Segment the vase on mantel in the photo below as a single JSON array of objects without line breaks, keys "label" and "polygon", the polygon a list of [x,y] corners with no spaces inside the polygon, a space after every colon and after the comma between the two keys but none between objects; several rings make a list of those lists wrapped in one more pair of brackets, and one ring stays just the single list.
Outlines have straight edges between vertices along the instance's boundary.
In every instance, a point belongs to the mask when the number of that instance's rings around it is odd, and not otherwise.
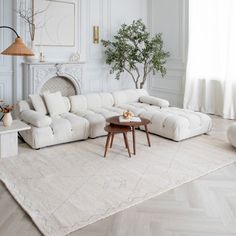
[{"label": "vase on mantel", "polygon": [[26,57],[26,61],[32,63],[38,62],[40,61],[40,57],[37,47],[35,46],[35,42],[33,41],[31,41],[30,46],[31,51],[34,53],[34,56],[28,56]]},{"label": "vase on mantel", "polygon": [[3,125],[6,127],[10,127],[13,121],[12,117],[11,112],[7,112],[9,113],[5,113],[3,117]]}]

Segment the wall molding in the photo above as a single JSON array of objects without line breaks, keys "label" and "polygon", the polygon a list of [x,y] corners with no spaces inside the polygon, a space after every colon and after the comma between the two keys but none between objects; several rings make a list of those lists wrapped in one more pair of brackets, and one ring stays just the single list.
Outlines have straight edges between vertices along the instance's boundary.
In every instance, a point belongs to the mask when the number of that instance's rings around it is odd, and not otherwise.
[{"label": "wall molding", "polygon": [[[150,75],[147,86],[151,94],[159,96],[160,95],[168,99],[179,106],[182,106],[183,88],[185,79],[186,61],[187,28],[188,4],[188,0],[179,0],[175,1],[173,9],[169,8],[171,0],[120,0],[117,4],[117,0],[78,0],[78,30],[76,47],[72,51],[80,50],[81,60],[87,62],[83,66],[83,80],[85,92],[106,91],[111,91],[126,88],[133,87],[133,82],[124,73],[120,81],[115,80],[113,75],[109,74],[109,66],[105,64],[102,44],[95,45],[92,41],[92,25],[100,25],[100,38],[109,39],[111,40],[114,33],[121,23],[130,22],[134,19],[141,18],[146,22],[151,33],[156,33],[156,21],[160,21],[161,27],[164,29],[169,27],[178,28],[178,32],[174,35],[173,39],[168,36],[168,46],[174,47],[174,55],[169,59],[167,67],[168,71],[167,77],[163,80],[159,75],[154,76]],[[16,58],[9,60],[9,57],[0,57],[0,95],[6,99],[15,102],[23,97],[23,87],[22,66],[23,58]],[[0,22],[7,20],[12,24],[26,42],[29,41],[29,36],[25,25],[12,10],[17,8],[20,1],[27,7],[30,0],[0,0]],[[66,48],[57,48],[57,53],[53,48],[45,49],[46,59],[68,62],[70,52],[65,52]],[[154,13],[153,8],[157,6],[155,4],[162,6],[176,13],[173,19],[170,14],[170,20],[166,17],[170,12],[163,13],[160,20],[158,17],[162,14]],[[0,32],[0,46],[2,47],[8,39],[3,32]],[[8,90],[1,95],[3,88]]]},{"label": "wall molding", "polygon": [[[185,80],[186,66],[187,52],[186,48],[187,42],[187,27],[188,19],[187,21],[188,13],[188,7],[187,0],[178,0],[177,4],[178,4],[177,12],[178,20],[174,20],[175,18],[167,20],[164,15],[164,19],[160,19],[158,15],[153,14],[153,0],[149,0],[148,3],[149,11],[148,24],[151,34],[157,33],[159,32],[155,32],[153,21],[160,21],[167,25],[169,24],[179,30],[176,35],[171,35],[172,38],[167,40],[175,46],[174,50],[177,52],[177,55],[173,55],[168,59],[167,68],[167,74],[164,82],[160,75],[152,76],[151,74],[148,83],[148,88],[150,92],[154,95],[159,96],[160,94],[165,95],[165,98],[171,101],[173,97],[171,95],[176,95],[179,99],[170,105],[176,105],[182,107],[183,99],[183,91]],[[169,2],[165,2],[164,0],[156,0],[162,4],[166,4],[166,8],[170,5]],[[173,42],[179,42],[175,45]],[[167,45],[167,48],[171,46],[172,45]]]}]

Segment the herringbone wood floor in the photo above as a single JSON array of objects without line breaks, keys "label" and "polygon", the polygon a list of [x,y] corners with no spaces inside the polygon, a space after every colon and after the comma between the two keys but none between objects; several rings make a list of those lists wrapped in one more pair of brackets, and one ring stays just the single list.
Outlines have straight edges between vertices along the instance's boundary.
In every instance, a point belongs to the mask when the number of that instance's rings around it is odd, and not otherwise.
[{"label": "herringbone wood floor", "polygon": [[[232,236],[236,236],[236,163],[235,163],[194,181],[186,184],[143,203],[88,226],[71,234],[71,236]],[[18,205],[10,195],[4,186],[0,183],[0,236],[32,236],[41,235],[30,219]],[[225,140],[225,131],[230,122],[215,117],[213,131],[219,139]]]}]

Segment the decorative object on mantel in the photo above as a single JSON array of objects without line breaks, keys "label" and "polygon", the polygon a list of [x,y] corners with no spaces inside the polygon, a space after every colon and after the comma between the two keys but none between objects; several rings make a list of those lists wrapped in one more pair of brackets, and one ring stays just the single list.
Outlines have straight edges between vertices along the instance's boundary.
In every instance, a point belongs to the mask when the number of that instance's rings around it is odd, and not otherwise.
[{"label": "decorative object on mantel", "polygon": [[100,41],[99,36],[99,26],[93,26],[93,43],[95,44],[99,44],[99,39]]},{"label": "decorative object on mantel", "polygon": [[35,45],[35,40],[36,28],[42,28],[44,24],[36,26],[35,20],[35,16],[37,16],[43,13],[47,10],[47,8],[39,11],[34,11],[34,0],[31,0],[31,5],[32,7],[28,9],[25,9],[25,7],[20,5],[19,9],[17,12],[19,16],[28,26],[31,42],[30,46],[32,51],[34,52],[34,55],[30,57],[27,57],[27,61],[32,62],[38,62],[40,58],[40,56],[36,46]]},{"label": "decorative object on mantel", "polygon": [[162,34],[158,34],[151,38],[150,34],[142,20],[133,21],[132,25],[123,24],[118,32],[114,37],[114,41],[102,40],[103,46],[105,47],[106,61],[107,64],[111,65],[110,74],[116,73],[115,79],[119,80],[122,73],[127,72],[132,78],[135,84],[135,88],[143,88],[146,81],[149,77],[149,75],[152,71],[154,75],[156,72],[160,72],[161,76],[164,77],[166,73],[166,67],[165,69],[166,60],[170,55],[170,53],[164,50],[164,43],[162,38]]},{"label": "decorative object on mantel", "polygon": [[79,52],[75,52],[77,53],[72,54],[69,60],[71,62],[80,62],[80,56]]},{"label": "decorative object on mantel", "polygon": [[40,62],[45,62],[45,56],[43,52],[40,52]]},{"label": "decorative object on mantel", "polygon": [[8,105],[6,104],[2,101],[0,101],[0,112],[3,113],[3,119],[1,118],[3,121],[3,125],[7,127],[10,127],[12,123],[13,120],[12,117],[11,113],[14,108],[14,105]]}]

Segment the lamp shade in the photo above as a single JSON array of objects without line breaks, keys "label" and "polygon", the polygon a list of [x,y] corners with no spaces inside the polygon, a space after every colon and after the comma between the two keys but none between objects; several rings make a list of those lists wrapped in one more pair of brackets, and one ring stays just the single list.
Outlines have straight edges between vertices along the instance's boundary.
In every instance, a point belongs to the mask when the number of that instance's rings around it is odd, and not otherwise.
[{"label": "lamp shade", "polygon": [[20,56],[34,56],[34,53],[28,48],[27,48],[20,37],[17,37],[15,40],[15,42],[11,44],[8,48],[4,50],[1,54],[5,55]]}]

